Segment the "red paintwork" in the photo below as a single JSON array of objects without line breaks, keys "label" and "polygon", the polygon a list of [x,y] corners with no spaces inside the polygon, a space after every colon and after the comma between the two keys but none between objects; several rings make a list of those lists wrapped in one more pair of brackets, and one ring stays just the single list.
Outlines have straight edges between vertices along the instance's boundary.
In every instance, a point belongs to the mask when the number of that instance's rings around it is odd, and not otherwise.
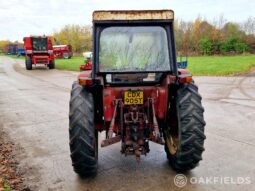
[{"label": "red paintwork", "polygon": [[31,58],[32,62],[32,64],[49,64],[51,60],[54,60],[54,56],[53,51],[52,41],[50,37],[47,37],[47,43],[48,47],[46,48],[49,50],[45,51],[34,51],[32,45],[32,38],[37,38],[32,36],[30,37],[24,37],[23,39],[24,43],[24,47],[26,54],[26,56]]},{"label": "red paintwork", "polygon": [[71,45],[57,45],[53,46],[53,51],[56,58],[64,58],[64,54],[68,55],[68,58],[71,58],[73,56],[72,47]]},{"label": "red paintwork", "polygon": [[[166,120],[168,103],[168,98],[169,90],[168,85],[172,82],[173,78],[172,76],[167,76],[163,81],[161,85],[154,86],[120,87],[116,87],[104,86],[102,91],[103,95],[103,103],[102,105],[103,109],[104,129],[96,129],[99,131],[106,130],[107,127],[109,127],[107,134],[107,138],[103,145],[108,145],[107,140],[111,142],[116,142],[111,138],[116,139],[116,137],[113,137],[113,132],[118,136],[124,129],[124,134],[123,141],[121,149],[121,153],[126,155],[135,154],[138,161],[140,159],[140,155],[148,153],[149,149],[148,140],[153,141],[160,144],[164,144],[162,137],[160,137],[159,127],[158,122]],[[125,91],[143,91],[143,104],[134,106],[135,105],[124,105],[124,97]],[[121,116],[123,113],[123,120],[121,120]],[[96,128],[100,127],[100,125],[96,125]],[[98,124],[97,120],[94,121]]]},{"label": "red paintwork", "polygon": [[30,37],[25,37],[23,38],[24,44],[24,48],[26,52],[28,51],[32,51],[32,38]]},{"label": "red paintwork", "polygon": [[164,119],[166,115],[167,103],[167,92],[165,87],[158,87],[154,86],[148,87],[139,86],[137,87],[105,87],[103,91],[103,95],[104,115],[104,120],[108,122],[112,120],[114,110],[114,106],[113,101],[116,99],[123,99],[124,93],[124,91],[131,90],[140,90],[144,92],[144,106],[148,105],[147,98],[153,98],[155,101],[155,107],[157,118],[162,119]]},{"label": "red paintwork", "polygon": [[[88,70],[83,72],[78,76],[78,80],[81,85],[83,84],[89,88],[91,87],[91,91],[94,96],[95,114],[95,127],[99,132],[107,130],[106,136],[106,140],[103,140],[101,144],[104,147],[120,141],[122,141],[121,153],[127,155],[134,154],[139,161],[141,155],[145,155],[150,151],[148,141],[152,141],[156,143],[164,145],[164,141],[160,134],[160,128],[167,118],[168,102],[169,94],[171,94],[169,86],[177,83],[177,77],[173,75],[167,75],[160,84],[149,86],[128,86],[130,87],[122,86],[110,86],[109,84],[105,84],[102,76],[98,76],[92,80],[91,74],[92,70]],[[142,91],[144,103],[140,105],[127,105],[123,104],[125,91]],[[94,84],[88,83],[89,79]]]},{"label": "red paintwork", "polygon": [[40,56],[34,55],[32,58],[32,63],[40,64],[44,64],[49,62],[48,56],[46,55]]},{"label": "red paintwork", "polygon": [[86,64],[84,65],[80,65],[80,69],[81,71],[86,70],[92,70],[92,65],[90,60],[89,57],[86,61]]}]

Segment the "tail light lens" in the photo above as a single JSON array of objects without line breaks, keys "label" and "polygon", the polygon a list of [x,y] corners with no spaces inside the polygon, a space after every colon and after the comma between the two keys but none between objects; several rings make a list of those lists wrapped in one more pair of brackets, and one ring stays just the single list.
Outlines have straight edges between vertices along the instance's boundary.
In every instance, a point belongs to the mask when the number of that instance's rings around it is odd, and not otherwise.
[{"label": "tail light lens", "polygon": [[78,80],[80,85],[83,86],[89,86],[93,85],[93,79],[86,77],[79,77]]}]

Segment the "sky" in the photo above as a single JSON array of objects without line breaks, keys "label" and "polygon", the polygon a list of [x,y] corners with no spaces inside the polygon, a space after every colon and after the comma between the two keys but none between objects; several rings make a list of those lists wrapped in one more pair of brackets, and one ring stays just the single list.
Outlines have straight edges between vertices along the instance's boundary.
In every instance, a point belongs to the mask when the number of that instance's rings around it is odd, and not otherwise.
[{"label": "sky", "polygon": [[241,22],[245,20],[250,16],[255,17],[255,0],[128,0],[124,1],[118,0],[0,0],[0,40],[17,40],[21,42],[24,36],[37,35],[52,35],[56,31],[60,30],[64,26],[68,24],[81,24],[79,25],[91,24],[92,16],[92,12],[95,10],[131,10],[166,9],[172,9],[175,13],[175,18],[181,19],[187,21],[193,21],[198,15],[211,21],[218,18],[222,14],[227,21]]}]

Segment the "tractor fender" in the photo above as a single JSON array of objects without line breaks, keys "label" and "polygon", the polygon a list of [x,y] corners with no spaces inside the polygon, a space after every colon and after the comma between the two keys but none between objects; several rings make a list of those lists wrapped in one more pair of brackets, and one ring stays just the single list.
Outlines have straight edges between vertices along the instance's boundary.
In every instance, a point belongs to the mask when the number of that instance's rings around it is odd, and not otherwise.
[{"label": "tractor fender", "polygon": [[164,119],[166,115],[167,105],[167,99],[164,98],[166,98],[168,94],[166,90],[166,88],[158,88],[158,98],[155,100],[158,100],[157,111],[157,117],[161,119]]},{"label": "tractor fender", "polygon": [[79,80],[81,78],[91,78],[92,71],[90,70],[86,70],[88,71],[84,71],[79,74],[77,78]]}]

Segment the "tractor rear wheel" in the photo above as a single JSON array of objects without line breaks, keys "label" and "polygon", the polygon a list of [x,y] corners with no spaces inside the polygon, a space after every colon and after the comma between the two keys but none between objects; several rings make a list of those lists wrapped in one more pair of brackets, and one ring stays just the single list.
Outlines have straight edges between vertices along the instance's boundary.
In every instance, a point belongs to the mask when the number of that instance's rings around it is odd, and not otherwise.
[{"label": "tractor rear wheel", "polygon": [[27,71],[28,70],[32,70],[32,61],[30,57],[26,57],[25,63]]},{"label": "tractor rear wheel", "polygon": [[54,69],[55,67],[55,61],[53,60],[52,59],[48,65],[49,69]]},{"label": "tractor rear wheel", "polygon": [[206,137],[204,133],[204,129],[205,123],[203,115],[204,109],[201,103],[202,98],[198,92],[198,89],[196,85],[192,83],[182,85],[177,91],[176,97],[170,102],[170,106],[168,114],[168,123],[167,127],[164,132],[165,140],[165,149],[169,162],[173,169],[177,171],[187,171],[192,169],[196,167],[202,158],[202,153],[204,150],[204,141]]},{"label": "tractor rear wheel", "polygon": [[98,133],[94,126],[94,102],[93,95],[87,90],[81,86],[76,82],[74,82],[72,87],[70,103],[69,122],[69,129],[70,147],[72,163],[75,172],[82,176],[93,176],[97,173],[98,153]]}]

